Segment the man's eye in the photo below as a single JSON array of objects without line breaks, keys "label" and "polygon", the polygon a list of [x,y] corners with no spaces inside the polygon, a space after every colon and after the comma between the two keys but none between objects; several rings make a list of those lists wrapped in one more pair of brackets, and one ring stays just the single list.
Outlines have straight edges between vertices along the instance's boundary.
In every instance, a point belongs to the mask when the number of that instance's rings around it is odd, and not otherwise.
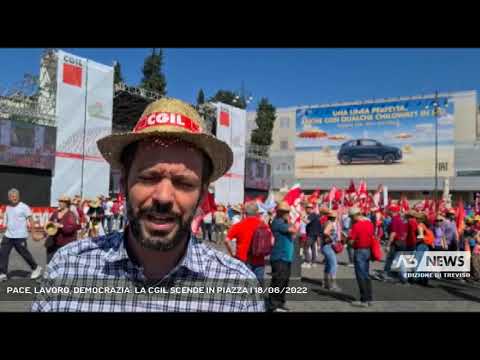
[{"label": "man's eye", "polygon": [[154,180],[154,178],[149,176],[140,176],[138,179],[143,182],[150,182]]}]

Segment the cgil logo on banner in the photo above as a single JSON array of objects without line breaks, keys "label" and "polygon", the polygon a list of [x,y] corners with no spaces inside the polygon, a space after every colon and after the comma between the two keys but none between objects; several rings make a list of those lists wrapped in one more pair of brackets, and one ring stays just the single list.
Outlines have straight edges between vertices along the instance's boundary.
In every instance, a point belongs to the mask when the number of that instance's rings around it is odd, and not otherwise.
[{"label": "cgil logo on banner", "polygon": [[83,71],[82,67],[83,67],[81,59],[77,59],[67,55],[65,55],[63,59],[64,60],[63,69],[63,83],[82,88],[82,79]]}]

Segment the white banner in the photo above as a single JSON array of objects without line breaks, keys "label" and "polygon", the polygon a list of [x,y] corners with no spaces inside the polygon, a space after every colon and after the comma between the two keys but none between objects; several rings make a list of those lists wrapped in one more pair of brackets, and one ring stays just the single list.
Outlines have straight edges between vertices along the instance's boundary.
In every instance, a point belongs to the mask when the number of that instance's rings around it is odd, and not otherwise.
[{"label": "white banner", "polygon": [[83,196],[86,198],[92,198],[101,195],[108,195],[109,185],[110,167],[108,163],[104,160],[99,151],[96,143],[98,139],[111,134],[112,126],[113,98],[113,78],[114,74],[113,67],[106,66],[88,60],[87,93],[86,103],[87,105],[85,136],[85,152],[83,178]]},{"label": "white banner", "polygon": [[57,129],[55,171],[52,181],[51,200],[51,206],[57,206],[57,199],[64,194],[70,196],[83,193],[83,197],[93,197],[102,194],[107,196],[109,184],[109,166],[103,159],[96,148],[96,140],[111,132],[111,126],[113,95],[113,67],[108,67],[64,52],[59,50],[58,57],[56,109]]},{"label": "white banner", "polygon": [[216,134],[217,138],[227,143],[232,149],[234,156],[233,165],[226,175],[215,182],[215,201],[218,203],[235,205],[244,202],[245,156],[246,130],[246,111],[223,103],[217,103],[217,117]]}]

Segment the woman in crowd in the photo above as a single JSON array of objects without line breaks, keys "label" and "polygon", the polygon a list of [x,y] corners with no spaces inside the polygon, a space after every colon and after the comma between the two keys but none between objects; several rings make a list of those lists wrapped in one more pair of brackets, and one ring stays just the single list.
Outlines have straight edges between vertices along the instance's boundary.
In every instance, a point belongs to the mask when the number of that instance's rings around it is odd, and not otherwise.
[{"label": "woman in crowd", "polygon": [[328,215],[328,219],[326,223],[324,228],[322,242],[322,252],[325,257],[324,280],[324,285],[326,289],[334,291],[340,291],[341,289],[337,286],[336,281],[337,261],[336,254],[332,246],[338,241],[340,240],[337,219],[337,215],[336,211],[330,211]]},{"label": "woman in crowd", "polygon": [[102,225],[102,221],[104,216],[104,212],[103,208],[99,199],[97,198],[89,203],[89,209],[87,213],[88,219],[88,237],[95,237],[105,235],[104,229]]},{"label": "woman in crowd", "polygon": [[49,222],[46,226],[47,233],[49,234],[45,243],[47,256],[47,262],[48,264],[58,249],[77,239],[77,232],[80,227],[77,222],[75,214],[70,209],[71,202],[70,198],[66,196],[62,196],[59,200],[59,204],[58,208],[51,216]]}]

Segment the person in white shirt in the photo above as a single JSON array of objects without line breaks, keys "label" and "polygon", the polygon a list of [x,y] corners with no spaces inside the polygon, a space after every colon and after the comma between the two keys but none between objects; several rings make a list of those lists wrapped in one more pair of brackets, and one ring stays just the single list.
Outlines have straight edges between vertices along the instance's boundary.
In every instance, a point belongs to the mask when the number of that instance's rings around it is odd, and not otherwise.
[{"label": "person in white shirt", "polygon": [[20,192],[16,189],[11,189],[8,193],[10,204],[6,208],[4,222],[6,226],[6,231],[0,247],[0,282],[7,279],[9,256],[13,247],[28,264],[32,270],[31,279],[35,279],[40,277],[42,273],[42,269],[35,261],[32,255],[27,248],[27,240],[32,223],[32,212],[29,206],[20,201]]},{"label": "person in white shirt", "polygon": [[113,206],[113,202],[111,198],[112,197],[107,197],[107,201],[105,202],[104,211],[105,220],[107,229],[106,233],[109,234],[112,232],[113,218],[113,212],[112,210]]},{"label": "person in white shirt", "polygon": [[212,230],[213,214],[214,213],[210,212],[204,216],[203,219],[202,225],[203,241],[206,241],[208,235],[208,239],[211,243],[212,241]]}]

